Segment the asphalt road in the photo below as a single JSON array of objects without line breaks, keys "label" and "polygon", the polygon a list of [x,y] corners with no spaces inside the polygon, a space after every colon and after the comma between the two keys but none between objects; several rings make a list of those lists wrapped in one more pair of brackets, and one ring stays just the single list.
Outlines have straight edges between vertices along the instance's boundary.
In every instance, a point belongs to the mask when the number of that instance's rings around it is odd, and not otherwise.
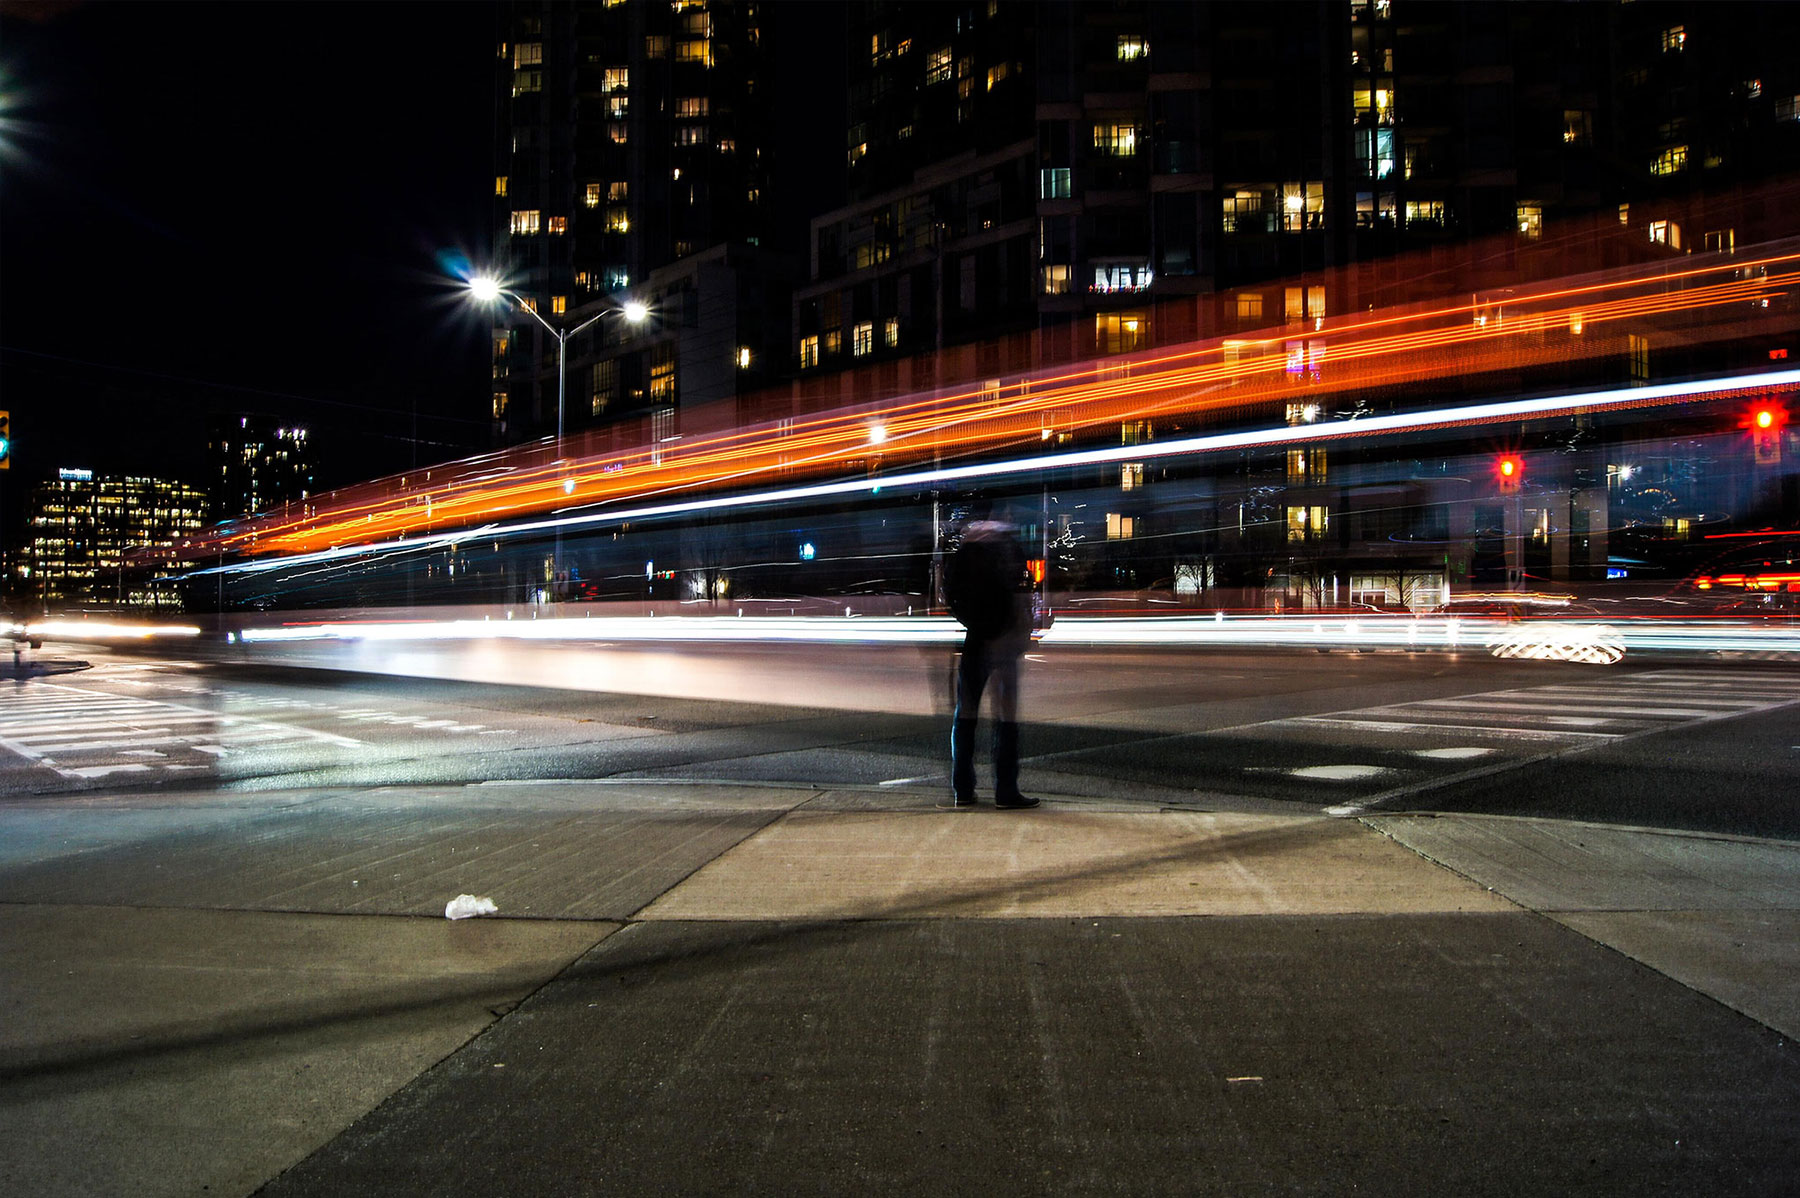
[{"label": "asphalt road", "polygon": [[[1800,770],[1800,666],[1760,662],[1595,666],[1497,661],[1484,655],[1068,650],[1034,654],[1025,667],[1024,783],[1046,793],[1222,811],[1355,814],[1434,810],[1539,816],[1767,837],[1800,837],[1800,814],[1791,798]],[[601,690],[487,683],[72,648],[90,668],[13,680],[0,690],[0,795],[169,787],[244,790],[591,779],[750,782],[805,786],[931,786],[945,781],[949,653],[910,646],[582,646],[558,650]]]}]

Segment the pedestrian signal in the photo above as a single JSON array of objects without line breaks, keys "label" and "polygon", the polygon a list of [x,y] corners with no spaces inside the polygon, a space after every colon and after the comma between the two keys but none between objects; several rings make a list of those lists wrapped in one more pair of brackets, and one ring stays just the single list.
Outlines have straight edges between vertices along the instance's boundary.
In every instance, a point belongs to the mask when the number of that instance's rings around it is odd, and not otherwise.
[{"label": "pedestrian signal", "polygon": [[1781,442],[1788,415],[1786,408],[1774,402],[1763,402],[1751,407],[1740,422],[1740,426],[1750,429],[1755,464],[1760,465],[1780,464],[1781,456]]},{"label": "pedestrian signal", "polygon": [[1495,462],[1495,472],[1502,491],[1516,491],[1523,477],[1523,461],[1515,455],[1503,455]]}]

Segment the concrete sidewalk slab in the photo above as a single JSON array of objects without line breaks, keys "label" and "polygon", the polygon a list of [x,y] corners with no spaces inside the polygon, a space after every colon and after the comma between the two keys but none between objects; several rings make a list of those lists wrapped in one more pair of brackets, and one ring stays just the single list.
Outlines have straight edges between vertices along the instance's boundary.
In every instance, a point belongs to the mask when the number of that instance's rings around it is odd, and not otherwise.
[{"label": "concrete sidewalk slab", "polygon": [[267,1187],[271,1198],[318,1195],[671,1194],[1558,1194],[1766,1196],[1789,1188],[1800,1143],[1800,1070],[1774,1034],[1554,924],[1518,910],[1510,914],[1166,919],[893,920],[850,923],[646,923],[613,936],[504,1021]]},{"label": "concrete sidewalk slab", "polygon": [[301,805],[279,799],[262,808],[234,802],[239,819],[224,821],[203,807],[162,807],[142,840],[97,847],[79,857],[0,867],[0,901],[441,916],[445,902],[463,891],[491,895],[506,916],[573,919],[622,919],[813,792],[717,787],[702,793],[670,787],[608,788],[599,800],[592,789],[570,784],[557,787],[462,787],[334,793]]},{"label": "concrete sidewalk slab", "polygon": [[1427,857],[1796,1039],[1800,1039],[1800,865],[1800,844],[1536,819],[1455,815],[1370,817],[1366,822]]},{"label": "concrete sidewalk slab", "polygon": [[615,924],[401,919],[78,906],[4,908],[4,965],[0,973],[0,1190],[15,1194],[173,1195],[246,1193],[324,1143],[391,1093],[454,1051],[615,929]]},{"label": "concrete sidewalk slab", "polygon": [[1029,811],[794,812],[771,824],[658,899],[641,913],[641,919],[784,919],[1242,914],[1514,911],[1513,907],[1358,824],[1327,819],[1164,811],[1129,814],[1053,807]]}]

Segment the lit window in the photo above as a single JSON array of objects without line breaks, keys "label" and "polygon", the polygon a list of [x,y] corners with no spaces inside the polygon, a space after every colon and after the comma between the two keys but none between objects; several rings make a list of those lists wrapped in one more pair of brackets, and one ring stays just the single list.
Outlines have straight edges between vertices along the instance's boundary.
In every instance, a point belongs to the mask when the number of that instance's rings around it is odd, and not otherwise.
[{"label": "lit window", "polygon": [[1120,480],[1120,490],[1128,491],[1142,488],[1144,484],[1144,465],[1140,463],[1125,463],[1121,465]]},{"label": "lit window", "polygon": [[1072,195],[1071,169],[1066,167],[1046,168],[1040,171],[1040,197],[1045,199],[1068,198]]},{"label": "lit window", "polygon": [[1776,99],[1774,106],[1776,120],[1800,120],[1800,95],[1794,95]]},{"label": "lit window", "polygon": [[623,119],[628,115],[630,97],[623,95],[608,97],[607,106],[607,115],[612,119]]},{"label": "lit window", "polygon": [[1516,223],[1520,235],[1527,240],[1535,240],[1540,238],[1542,230],[1542,211],[1540,206],[1521,204],[1516,207]]},{"label": "lit window", "polygon": [[1687,161],[1688,147],[1683,145],[1668,148],[1651,161],[1649,168],[1652,174],[1661,176],[1673,174],[1686,169]]},{"label": "lit window", "polygon": [[629,187],[626,181],[615,181],[608,184],[607,191],[607,199],[611,202],[620,202],[627,199]]},{"label": "lit window", "polygon": [[1442,201],[1409,201],[1405,205],[1405,217],[1407,225],[1443,225],[1446,219],[1445,206]]},{"label": "lit window", "polygon": [[1102,313],[1096,316],[1097,345],[1100,352],[1110,354],[1125,353],[1149,347],[1149,319],[1140,312]]},{"label": "lit window", "polygon": [[684,63],[691,63],[709,67],[713,66],[712,46],[710,40],[696,39],[677,42],[676,61]]},{"label": "lit window", "polygon": [[507,391],[497,391],[492,394],[492,417],[499,420],[504,417],[507,410],[509,397]]},{"label": "lit window", "polygon": [[1726,229],[1704,233],[1704,246],[1708,252],[1732,252],[1735,248],[1735,229]]},{"label": "lit window", "polygon": [[1679,223],[1667,220],[1652,220],[1648,226],[1650,241],[1678,250],[1682,248],[1682,237]]},{"label": "lit window", "polygon": [[1301,323],[1309,319],[1322,318],[1325,314],[1326,290],[1324,286],[1290,287],[1285,289],[1285,317],[1290,324]]},{"label": "lit window", "polygon": [[835,358],[842,352],[842,337],[841,330],[834,328],[826,331],[824,335],[823,351],[827,356]]},{"label": "lit window", "polygon": [[739,346],[735,356],[736,365],[740,369],[748,369],[752,362],[752,352],[749,346]]},{"label": "lit window", "polygon": [[551,216],[546,223],[548,233],[555,235],[567,234],[568,229],[568,218],[563,216]]},{"label": "lit window", "polygon": [[542,42],[520,43],[515,47],[513,62],[515,68],[540,65],[542,61]]},{"label": "lit window", "polygon": [[1281,227],[1284,231],[1296,231],[1322,227],[1324,212],[1324,190],[1322,180],[1313,182],[1284,184],[1280,213]]},{"label": "lit window", "polygon": [[1395,121],[1393,89],[1386,87],[1374,87],[1364,84],[1352,88],[1353,120],[1358,124],[1371,124],[1390,127]]},{"label": "lit window", "polygon": [[604,70],[601,90],[605,93],[612,93],[629,89],[629,67],[611,67]]},{"label": "lit window", "polygon": [[668,55],[669,38],[664,35],[646,35],[644,40],[645,56],[650,59],[659,59],[664,58]]},{"label": "lit window", "polygon": [[495,191],[494,193],[496,197],[506,197],[508,194],[508,186],[509,180],[508,176],[497,176],[495,183]]},{"label": "lit window", "polygon": [[854,356],[865,356],[872,352],[873,346],[873,322],[860,322],[853,326],[852,351]]},{"label": "lit window", "polygon": [[1563,119],[1563,142],[1572,145],[1587,145],[1592,143],[1592,115],[1588,110],[1564,110]]},{"label": "lit window", "polygon": [[949,81],[952,77],[953,54],[949,47],[931,50],[928,55],[925,80],[928,85]]},{"label": "lit window", "polygon": [[523,94],[540,92],[542,88],[542,73],[538,70],[520,70],[514,72],[512,94],[515,98]]},{"label": "lit window", "polygon": [[1235,307],[1236,317],[1239,322],[1261,321],[1263,314],[1263,296],[1258,293],[1240,293],[1235,296]]},{"label": "lit window", "polygon": [[608,360],[596,363],[592,366],[591,409],[592,414],[600,416],[617,397],[618,385],[618,360]]},{"label": "lit window", "polygon": [[986,74],[986,89],[991,91],[999,82],[1007,78],[1009,73],[1009,64],[1003,62],[991,67]]},{"label": "lit window", "polygon": [[628,209],[621,207],[612,207],[607,210],[606,217],[606,231],[614,233],[626,233],[630,231],[630,222]]},{"label": "lit window", "polygon": [[1328,508],[1318,505],[1306,506],[1291,506],[1286,509],[1289,542],[1313,540],[1320,538],[1328,528],[1329,520]]},{"label": "lit window", "polygon": [[799,350],[800,367],[804,369],[818,366],[819,360],[820,338],[816,335],[810,335],[800,339]]},{"label": "lit window", "polygon": [[541,214],[539,210],[516,210],[512,212],[510,230],[513,234],[526,235],[537,234],[540,230]]},{"label": "lit window", "polygon": [[1048,265],[1043,268],[1043,290],[1045,294],[1062,295],[1070,293],[1072,268],[1068,265]]},{"label": "lit window", "polygon": [[883,343],[886,348],[894,348],[898,346],[900,333],[900,323],[898,318],[890,317],[885,320],[883,334]]},{"label": "lit window", "polygon": [[727,138],[723,138],[717,143],[716,148],[719,153],[734,153],[736,148],[735,145],[735,139]]},{"label": "lit window", "polygon": [[1107,525],[1107,539],[1112,540],[1133,539],[1135,531],[1135,518],[1117,513],[1108,513],[1106,517]]},{"label": "lit window", "polygon": [[700,118],[709,115],[709,97],[682,97],[677,100],[677,107],[676,116],[682,118]]},{"label": "lit window", "polygon": [[1762,93],[1762,82],[1760,78],[1749,78],[1744,80],[1742,85],[1746,99],[1755,99],[1760,97]]},{"label": "lit window", "polygon": [[628,125],[623,122],[611,122],[608,126],[608,133],[611,141],[616,144],[625,144],[628,140]]},{"label": "lit window", "polygon": [[583,204],[589,208],[598,207],[602,194],[602,184],[591,182],[584,185]]},{"label": "lit window", "polygon": [[1629,204],[1620,204],[1618,210],[1618,222],[1622,225],[1629,225]]},{"label": "lit window", "polygon": [[1122,34],[1117,36],[1116,43],[1117,60],[1123,62],[1141,60],[1148,56],[1148,43],[1142,36]]},{"label": "lit window", "polygon": [[567,297],[563,295],[556,295],[551,297],[551,312],[554,314],[564,314],[567,310]]},{"label": "lit window", "polygon": [[1129,124],[1108,123],[1095,125],[1093,135],[1095,149],[1112,156],[1130,156],[1136,154],[1137,126]]},{"label": "lit window", "polygon": [[1662,30],[1660,39],[1662,51],[1666,53],[1681,52],[1685,47],[1686,36],[1684,26],[1676,25]]},{"label": "lit window", "polygon": [[1138,292],[1147,289],[1153,281],[1153,271],[1147,263],[1115,263],[1096,265],[1092,291],[1096,293]]},{"label": "lit window", "polygon": [[1637,334],[1628,334],[1628,358],[1630,377],[1638,381],[1647,380],[1650,376],[1650,367],[1649,344],[1647,338]]},{"label": "lit window", "polygon": [[686,125],[678,129],[677,145],[687,146],[704,145],[707,139],[707,132],[704,125]]}]

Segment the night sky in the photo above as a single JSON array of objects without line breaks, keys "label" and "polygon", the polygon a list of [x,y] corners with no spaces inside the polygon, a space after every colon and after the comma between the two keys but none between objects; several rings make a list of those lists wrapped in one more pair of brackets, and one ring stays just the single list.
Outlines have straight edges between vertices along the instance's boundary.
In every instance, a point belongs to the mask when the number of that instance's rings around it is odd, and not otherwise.
[{"label": "night sky", "polygon": [[333,485],[462,455],[486,446],[488,317],[464,303],[453,273],[461,261],[484,256],[492,185],[494,7],[475,3],[5,3],[0,18],[0,407],[12,411],[13,468],[3,480],[8,525],[22,506],[24,486],[63,465],[200,479],[208,414],[249,410],[307,423],[321,448],[321,484]]}]

